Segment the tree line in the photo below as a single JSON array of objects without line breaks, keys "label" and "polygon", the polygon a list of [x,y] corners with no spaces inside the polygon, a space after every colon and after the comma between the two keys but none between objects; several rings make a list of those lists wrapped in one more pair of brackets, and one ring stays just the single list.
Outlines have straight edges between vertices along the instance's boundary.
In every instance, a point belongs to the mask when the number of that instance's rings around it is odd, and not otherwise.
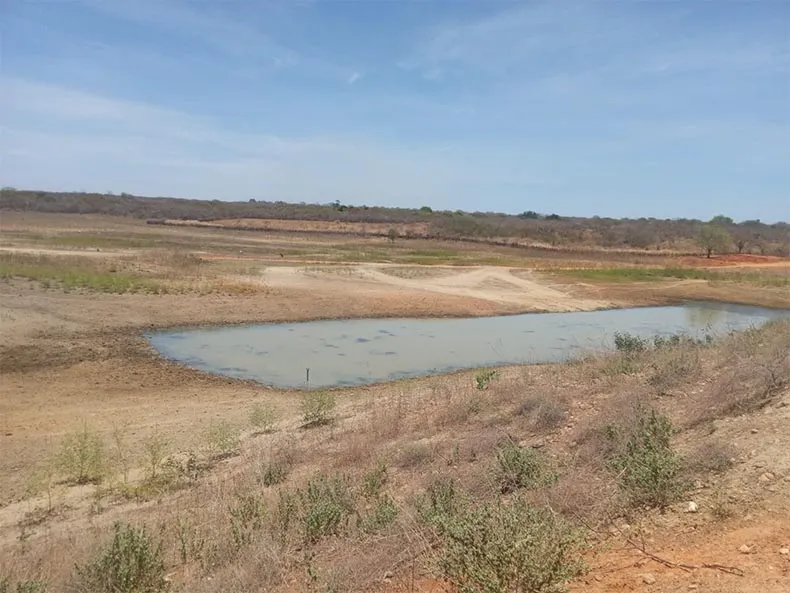
[{"label": "tree line", "polygon": [[707,222],[694,219],[618,219],[603,217],[573,217],[527,210],[517,215],[492,212],[437,211],[428,206],[409,208],[346,205],[336,201],[325,204],[292,203],[251,199],[242,202],[137,196],[128,194],[36,191],[6,187],[0,191],[0,210],[111,215],[158,221],[175,220],[267,219],[399,224],[419,224],[421,230],[402,234],[429,238],[494,240],[502,239],[560,247],[600,247],[614,249],[662,250],[685,251],[700,249],[707,255],[731,251],[786,256],[790,225],[784,222],[769,224],[756,220],[736,222],[722,214]]}]

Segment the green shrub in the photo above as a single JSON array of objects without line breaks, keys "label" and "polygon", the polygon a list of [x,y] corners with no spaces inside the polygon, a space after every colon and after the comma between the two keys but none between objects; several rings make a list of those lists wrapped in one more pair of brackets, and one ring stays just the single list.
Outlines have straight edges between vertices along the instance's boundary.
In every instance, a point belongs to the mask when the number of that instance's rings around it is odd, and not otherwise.
[{"label": "green shrub", "polygon": [[106,475],[107,465],[104,444],[100,436],[89,428],[87,424],[83,424],[82,429],[64,437],[58,459],[59,468],[64,472],[68,481],[77,484],[100,483]]},{"label": "green shrub", "polygon": [[205,439],[210,456],[214,459],[220,459],[229,457],[237,453],[240,443],[238,430],[229,422],[222,420],[217,422],[212,421],[209,425],[204,434]]},{"label": "green shrub", "polygon": [[645,351],[648,347],[648,342],[647,340],[636,335],[625,332],[615,332],[614,337],[614,344],[617,351],[633,354]]},{"label": "green shrub", "polygon": [[370,499],[379,497],[383,488],[386,483],[388,478],[387,467],[385,463],[381,462],[376,468],[366,473],[363,477],[362,487],[363,497]]},{"label": "green shrub", "polygon": [[475,377],[476,386],[478,390],[485,390],[489,385],[497,376],[497,372],[494,370],[486,370],[488,371],[483,371],[477,374]]},{"label": "green shrub", "polygon": [[[620,488],[625,492],[633,506],[664,508],[681,497],[687,488],[681,477],[681,459],[671,446],[673,427],[670,419],[651,410],[648,412],[640,411],[634,428],[630,431],[610,427],[607,433],[617,452],[610,461],[612,468],[618,473]],[[617,444],[618,439],[623,441]]]},{"label": "green shrub", "polygon": [[264,512],[264,506],[261,497],[255,494],[237,495],[235,502],[231,505],[229,509],[231,529],[231,534],[236,547],[240,548],[251,543],[255,533],[263,526]]},{"label": "green shrub", "polygon": [[161,540],[156,543],[144,527],[137,528],[127,524],[115,523],[113,540],[92,562],[76,568],[76,575],[78,583],[78,590],[93,593],[160,593],[169,590],[169,584],[165,578],[165,566]]},{"label": "green shrub", "polygon": [[265,403],[254,403],[250,409],[249,414],[249,420],[251,425],[256,431],[264,433],[271,432],[276,421],[277,416],[275,408],[271,404]]},{"label": "green shrub", "polygon": [[372,533],[379,531],[393,522],[396,518],[398,513],[398,509],[392,498],[387,495],[378,497],[372,511],[361,519],[361,527],[365,532]]},{"label": "green shrub", "polygon": [[455,514],[462,503],[455,486],[455,482],[451,478],[443,477],[435,480],[430,484],[425,493],[418,501],[417,510],[420,517],[426,524],[435,524]]},{"label": "green shrub", "polygon": [[514,443],[509,443],[499,448],[497,452],[497,480],[502,493],[508,493],[523,488],[536,488],[547,484],[555,477],[545,469],[545,464],[540,455],[534,449],[521,447]]},{"label": "green shrub", "polygon": [[303,419],[306,425],[311,427],[329,424],[333,421],[333,416],[336,405],[335,395],[331,392],[325,391],[308,391],[303,394],[302,399],[302,407]]},{"label": "green shrub", "polygon": [[337,534],[346,529],[348,521],[355,509],[353,496],[347,478],[337,475],[331,478],[322,474],[308,482],[306,489],[298,492],[304,531],[304,536],[307,543],[314,543],[324,537]]},{"label": "green shrub", "polygon": [[442,545],[439,557],[439,566],[444,576],[457,587],[458,593],[558,593],[565,590],[565,584],[585,569],[579,553],[583,540],[581,533],[550,510],[533,508],[519,498],[511,502],[462,508],[457,514],[441,516],[435,525]]}]

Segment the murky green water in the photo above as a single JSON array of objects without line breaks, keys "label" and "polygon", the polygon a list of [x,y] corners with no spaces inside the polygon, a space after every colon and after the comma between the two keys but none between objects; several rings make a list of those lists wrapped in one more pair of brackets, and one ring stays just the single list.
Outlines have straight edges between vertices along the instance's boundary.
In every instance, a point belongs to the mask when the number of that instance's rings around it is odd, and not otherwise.
[{"label": "murky green water", "polygon": [[[683,332],[690,335],[719,334],[762,324],[771,319],[790,316],[790,312],[753,307],[707,303],[689,303],[684,305],[583,312],[527,314],[514,316],[461,319],[366,319],[254,325],[153,333],[147,336],[153,346],[164,356],[202,370],[244,379],[251,379],[270,386],[293,388],[359,385],[470,368],[508,364],[564,361],[583,351],[611,348],[613,334],[618,331],[645,336]],[[305,379],[309,368],[309,385]]]}]

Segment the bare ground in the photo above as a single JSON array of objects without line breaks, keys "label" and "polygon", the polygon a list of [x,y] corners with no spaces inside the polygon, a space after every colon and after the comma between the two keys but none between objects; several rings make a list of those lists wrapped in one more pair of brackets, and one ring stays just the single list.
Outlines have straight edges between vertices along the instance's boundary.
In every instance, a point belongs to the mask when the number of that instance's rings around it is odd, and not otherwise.
[{"label": "bare ground", "polygon": [[[41,288],[37,283],[18,279],[0,282],[0,488],[0,549],[15,550],[20,521],[35,506],[27,493],[34,475],[57,449],[61,437],[87,421],[108,439],[114,425],[127,427],[132,441],[139,444],[145,436],[163,430],[178,450],[188,449],[211,420],[224,419],[243,426],[249,406],[256,401],[274,402],[281,415],[280,427],[287,432],[298,424],[298,401],[293,393],[201,373],[159,359],[142,337],[144,330],[174,326],[384,316],[430,317],[510,314],[533,311],[567,311],[636,304],[656,304],[696,298],[790,307],[788,290],[690,280],[612,285],[571,282],[521,268],[480,265],[465,268],[369,263],[317,267],[300,256],[286,266],[282,252],[295,239],[257,235],[231,235],[197,229],[152,229],[122,220],[88,217],[82,226],[72,218],[19,216],[9,225],[5,214],[0,228],[23,234],[10,239],[3,234],[0,248],[7,251],[37,251],[105,259],[141,257],[142,250],[45,247],[23,233],[60,233],[64,228],[79,232],[160,233],[198,249],[205,259],[243,257],[259,273],[266,291],[247,295],[197,294],[159,295],[125,294],[120,295]],[[777,551],[790,543],[790,442],[785,428],[790,420],[790,394],[780,401],[762,414],[720,422],[715,430],[738,447],[740,461],[727,480],[738,514],[724,521],[701,520],[702,515],[674,514],[675,522],[633,521],[631,527],[608,535],[608,544],[587,559],[593,570],[572,586],[577,591],[643,590],[658,591],[782,592],[790,589],[790,559]],[[405,389],[415,393],[447,389],[433,380],[339,391],[339,396],[353,427],[358,398],[387,402],[402,397]],[[421,577],[411,577],[405,570],[374,588],[397,591],[440,591],[443,584]],[[687,569],[665,565],[638,550],[639,544],[661,558],[678,563],[738,566],[745,576],[735,576],[716,569]],[[77,488],[69,497],[74,509],[62,526],[79,529],[93,520],[77,519],[92,495]],[[299,246],[318,252],[329,243],[300,241]],[[589,409],[585,403],[574,412],[573,423],[581,422]],[[354,442],[329,438],[341,451]],[[128,511],[122,506],[106,514],[104,521]],[[711,488],[702,486],[699,500],[708,500]],[[738,549],[744,544],[752,546],[746,555]],[[551,373],[539,379],[551,385]]]}]

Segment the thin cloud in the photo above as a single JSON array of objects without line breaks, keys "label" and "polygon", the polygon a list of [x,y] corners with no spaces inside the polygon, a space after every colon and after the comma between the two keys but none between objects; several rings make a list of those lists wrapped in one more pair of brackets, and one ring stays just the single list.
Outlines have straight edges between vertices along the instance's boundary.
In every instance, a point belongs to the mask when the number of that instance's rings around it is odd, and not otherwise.
[{"label": "thin cloud", "polygon": [[348,85],[352,85],[362,78],[362,74],[356,71],[351,74],[347,80]]}]

